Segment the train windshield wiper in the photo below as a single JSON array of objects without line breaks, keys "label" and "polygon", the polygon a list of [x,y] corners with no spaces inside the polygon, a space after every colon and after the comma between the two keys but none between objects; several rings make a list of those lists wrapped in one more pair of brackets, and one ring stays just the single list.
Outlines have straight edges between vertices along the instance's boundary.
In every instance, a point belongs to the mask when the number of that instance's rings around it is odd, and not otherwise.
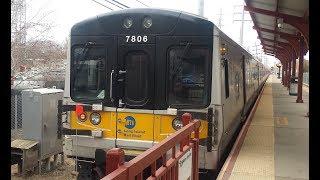
[{"label": "train windshield wiper", "polygon": [[178,65],[174,68],[173,72],[173,76],[177,76],[175,75],[182,70],[181,64],[182,65],[184,59],[187,59],[187,57],[186,57],[189,52],[190,52],[192,43],[188,42],[184,48],[183,52],[181,56],[177,56],[178,59],[180,59],[180,61]]},{"label": "train windshield wiper", "polygon": [[193,43],[188,42],[185,47],[181,58],[186,58],[186,56],[190,51],[191,48],[190,48],[192,44]]},{"label": "train windshield wiper", "polygon": [[79,73],[81,73],[82,70],[85,65],[85,63],[80,63],[80,62],[84,62],[84,61],[88,54],[90,47],[90,46],[92,43],[93,42],[89,42],[85,43],[85,44],[82,51],[80,55],[81,55],[79,59],[80,60],[77,60],[79,63],[79,67],[77,71],[76,71],[74,76],[73,79],[73,85],[75,85],[78,79],[79,78],[76,78]]}]

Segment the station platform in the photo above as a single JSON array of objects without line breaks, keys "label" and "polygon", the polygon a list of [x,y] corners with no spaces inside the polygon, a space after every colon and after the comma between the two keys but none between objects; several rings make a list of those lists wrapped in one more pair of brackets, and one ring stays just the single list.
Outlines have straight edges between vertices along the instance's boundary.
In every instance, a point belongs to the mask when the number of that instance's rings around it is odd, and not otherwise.
[{"label": "station platform", "polygon": [[309,179],[309,118],[305,116],[308,113],[309,95],[308,87],[303,87],[303,99],[304,103],[296,103],[296,96],[290,96],[286,87],[283,86],[278,78],[274,75],[270,75],[263,90],[262,95],[252,118],[243,127],[232,149],[230,154],[216,179],[221,180],[304,180]]}]

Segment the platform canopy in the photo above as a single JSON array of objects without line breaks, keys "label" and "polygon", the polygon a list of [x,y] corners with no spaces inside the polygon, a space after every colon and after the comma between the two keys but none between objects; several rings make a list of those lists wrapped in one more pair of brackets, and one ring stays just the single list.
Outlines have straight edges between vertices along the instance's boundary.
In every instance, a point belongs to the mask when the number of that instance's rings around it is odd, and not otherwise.
[{"label": "platform canopy", "polygon": [[302,50],[303,54],[307,53],[309,45],[309,0],[244,0],[247,5],[243,8],[247,11],[249,11],[254,24],[254,28],[257,32],[263,48],[266,54],[275,56],[282,62],[287,60],[287,57],[293,54],[295,59],[300,56],[299,55],[301,47],[299,43],[300,38],[305,43]]}]

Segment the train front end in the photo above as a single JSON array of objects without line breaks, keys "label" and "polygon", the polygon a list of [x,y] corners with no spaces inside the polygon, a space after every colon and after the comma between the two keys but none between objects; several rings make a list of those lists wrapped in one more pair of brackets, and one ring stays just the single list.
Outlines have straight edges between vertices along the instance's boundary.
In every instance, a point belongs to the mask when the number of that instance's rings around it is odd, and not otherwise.
[{"label": "train front end", "polygon": [[66,141],[67,155],[78,159],[79,163],[96,161],[99,150],[105,150],[117,147],[124,149],[128,159],[134,157],[167,137],[182,126],[180,118],[183,112],[191,112],[195,118],[201,119],[200,136],[202,144],[206,141],[211,131],[208,127],[207,113],[211,100],[211,80],[212,60],[213,26],[211,22],[196,16],[174,11],[150,9],[130,9],[105,14],[79,23],[72,27],[70,38],[70,75],[66,80],[69,86],[66,90],[66,96],[71,99],[67,104],[74,107],[69,114],[70,132]]}]

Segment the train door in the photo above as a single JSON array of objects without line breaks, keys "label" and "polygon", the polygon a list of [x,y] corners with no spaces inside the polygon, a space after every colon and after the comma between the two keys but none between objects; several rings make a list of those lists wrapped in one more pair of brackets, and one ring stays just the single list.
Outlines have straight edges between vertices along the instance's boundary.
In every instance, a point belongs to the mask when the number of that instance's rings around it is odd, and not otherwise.
[{"label": "train door", "polygon": [[122,147],[134,147],[141,148],[151,147],[153,143],[153,131],[154,115],[153,111],[154,101],[154,68],[155,48],[153,44],[123,44],[118,47],[118,55],[117,66],[112,70],[111,75],[113,80],[111,93],[113,94],[114,98],[113,100],[116,107],[116,134],[117,138],[116,145]]}]

